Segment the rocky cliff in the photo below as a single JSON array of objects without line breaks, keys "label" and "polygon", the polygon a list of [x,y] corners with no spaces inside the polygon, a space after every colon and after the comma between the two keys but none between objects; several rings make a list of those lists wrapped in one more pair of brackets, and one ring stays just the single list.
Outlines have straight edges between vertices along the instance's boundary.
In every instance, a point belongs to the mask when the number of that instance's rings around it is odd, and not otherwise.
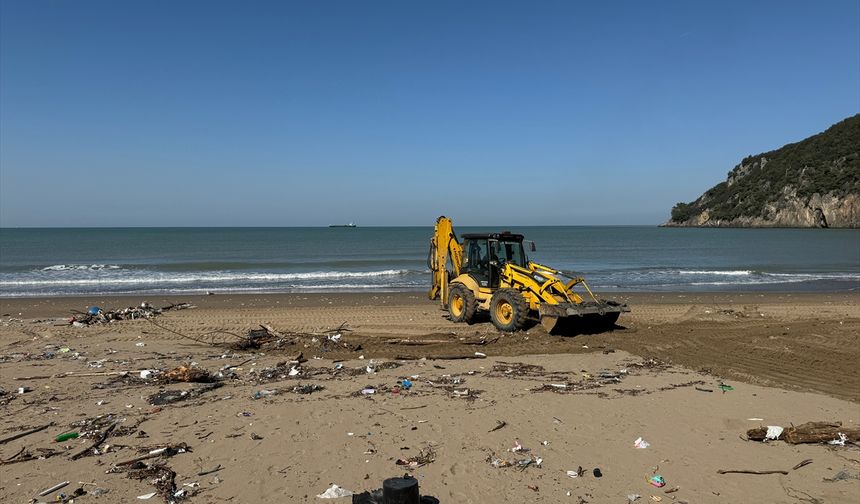
[{"label": "rocky cliff", "polygon": [[824,132],[773,151],[747,157],[728,173],[727,180],[718,184],[690,203],[679,203],[674,206],[666,226],[715,227],[815,227],[860,228],[860,113],[836,124]]}]

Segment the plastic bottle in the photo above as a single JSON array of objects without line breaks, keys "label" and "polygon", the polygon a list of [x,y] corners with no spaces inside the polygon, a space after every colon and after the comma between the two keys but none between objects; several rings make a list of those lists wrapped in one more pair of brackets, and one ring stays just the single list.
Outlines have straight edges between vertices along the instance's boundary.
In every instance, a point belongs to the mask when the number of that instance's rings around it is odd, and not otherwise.
[{"label": "plastic bottle", "polygon": [[66,432],[68,433],[61,434],[55,437],[56,442],[61,442],[69,440],[78,438],[80,433],[76,432]]}]

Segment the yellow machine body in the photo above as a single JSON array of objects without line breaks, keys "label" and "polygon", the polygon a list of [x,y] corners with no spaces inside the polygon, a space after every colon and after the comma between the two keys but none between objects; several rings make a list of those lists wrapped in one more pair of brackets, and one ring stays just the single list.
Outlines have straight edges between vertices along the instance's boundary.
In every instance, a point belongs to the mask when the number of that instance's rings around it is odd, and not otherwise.
[{"label": "yellow machine body", "polygon": [[[494,324],[501,330],[520,330],[527,319],[538,319],[549,332],[560,320],[572,317],[587,317],[611,327],[621,313],[629,310],[625,304],[597,298],[583,279],[528,260],[525,255],[522,236],[508,232],[466,235],[463,244],[458,240],[449,217],[442,216],[437,219],[434,234],[431,238],[428,265],[432,273],[432,285],[428,294],[431,299],[439,299],[455,321],[470,323],[477,311],[488,311]],[[573,290],[579,284],[584,290],[588,300]],[[469,244],[470,251],[464,253],[464,242]]]}]

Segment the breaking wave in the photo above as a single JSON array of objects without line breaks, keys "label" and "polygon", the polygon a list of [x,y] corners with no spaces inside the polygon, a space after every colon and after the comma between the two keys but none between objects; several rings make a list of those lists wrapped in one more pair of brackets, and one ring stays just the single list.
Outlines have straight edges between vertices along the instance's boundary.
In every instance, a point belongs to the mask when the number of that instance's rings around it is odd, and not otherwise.
[{"label": "breaking wave", "polygon": [[94,264],[90,265],[80,264],[58,264],[41,268],[41,271],[90,271],[113,270],[122,269],[121,266],[112,264]]}]

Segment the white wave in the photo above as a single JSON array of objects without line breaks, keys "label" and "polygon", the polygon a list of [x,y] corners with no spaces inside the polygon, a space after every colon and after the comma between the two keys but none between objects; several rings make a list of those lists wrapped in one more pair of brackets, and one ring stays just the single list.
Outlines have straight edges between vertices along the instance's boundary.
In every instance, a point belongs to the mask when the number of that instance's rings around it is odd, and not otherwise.
[{"label": "white wave", "polygon": [[325,271],[298,273],[255,273],[241,274],[233,272],[207,273],[203,274],[187,273],[178,274],[143,272],[120,276],[111,276],[80,278],[65,278],[61,279],[53,278],[0,280],[0,286],[6,287],[19,286],[40,286],[63,285],[72,286],[95,285],[130,285],[191,283],[258,282],[278,282],[320,280],[334,280],[346,278],[370,278],[406,275],[410,270],[383,270],[363,272]]},{"label": "white wave", "polygon": [[682,275],[705,275],[728,276],[748,276],[753,274],[756,272],[749,270],[731,270],[727,271],[709,270],[682,270],[677,272]]},{"label": "white wave", "polygon": [[94,264],[90,265],[78,264],[59,264],[42,268],[41,271],[74,271],[87,270],[91,271],[112,270],[121,269],[122,266],[110,264]]}]

